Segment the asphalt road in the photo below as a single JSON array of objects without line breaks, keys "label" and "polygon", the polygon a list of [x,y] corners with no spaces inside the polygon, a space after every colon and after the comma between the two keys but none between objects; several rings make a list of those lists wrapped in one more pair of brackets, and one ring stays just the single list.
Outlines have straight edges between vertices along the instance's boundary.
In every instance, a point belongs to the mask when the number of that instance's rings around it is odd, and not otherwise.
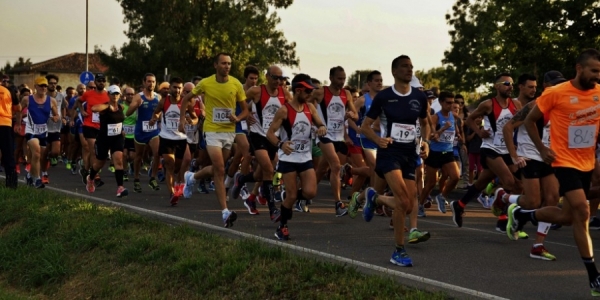
[{"label": "asphalt road", "polygon": [[[393,231],[388,228],[389,218],[375,216],[371,223],[366,223],[359,214],[355,220],[348,217],[335,217],[333,201],[328,183],[324,182],[318,186],[318,195],[310,208],[310,213],[295,213],[288,225],[291,239],[288,243],[373,265],[431,279],[436,281],[509,299],[589,299],[590,295],[586,272],[576,248],[569,227],[550,231],[545,244],[546,248],[557,257],[557,261],[550,262],[528,258],[536,228],[530,226],[525,229],[530,236],[530,240],[510,241],[505,235],[495,231],[495,219],[489,210],[485,210],[476,201],[467,207],[463,228],[456,228],[452,222],[450,208],[445,215],[438,212],[434,205],[427,212],[427,217],[419,219],[419,229],[429,231],[432,237],[428,242],[407,246],[407,250],[413,260],[414,268],[399,268],[388,262],[394,248]],[[93,196],[175,216],[222,226],[220,208],[214,193],[206,194],[195,193],[191,199],[181,199],[177,207],[171,207],[166,186],[162,182],[160,191],[153,191],[147,186],[148,176],[141,175],[143,192],[139,194],[133,192],[133,181],[124,183],[131,193],[128,197],[121,199],[116,198],[116,184],[113,175],[105,169],[102,174],[105,185],[97,189]],[[241,200],[229,202],[230,209],[238,211],[238,219],[230,230],[239,231],[272,240],[276,225],[270,222],[267,206],[259,206],[260,215],[249,215]],[[50,170],[50,187],[88,195],[78,175],[73,175],[60,164]],[[591,236],[594,241],[600,236],[600,232],[594,231]],[[346,190],[342,192],[344,200],[350,192]],[[398,281],[415,285],[403,278]],[[463,191],[459,190],[455,192],[456,199]],[[594,248],[595,253],[599,252],[597,242]],[[440,290],[439,286],[430,286],[434,290]],[[468,297],[458,294],[458,298]]]}]

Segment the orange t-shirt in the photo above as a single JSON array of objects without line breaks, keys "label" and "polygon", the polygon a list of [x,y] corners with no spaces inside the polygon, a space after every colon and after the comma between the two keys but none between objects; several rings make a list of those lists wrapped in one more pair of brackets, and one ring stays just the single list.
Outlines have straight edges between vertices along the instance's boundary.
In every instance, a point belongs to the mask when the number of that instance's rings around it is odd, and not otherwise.
[{"label": "orange t-shirt", "polygon": [[87,114],[83,121],[83,125],[88,127],[92,127],[97,129],[101,128],[100,127],[99,113],[93,113],[91,108],[95,105],[107,103],[110,100],[106,91],[99,93],[95,90],[89,90],[84,93],[80,98],[79,96],[79,101],[83,102],[87,102],[86,112]]},{"label": "orange t-shirt", "polygon": [[13,104],[11,95],[10,91],[3,86],[0,86],[0,126],[12,126],[12,108]]},{"label": "orange t-shirt", "polygon": [[539,98],[536,103],[541,112],[549,116],[551,125],[550,134],[550,147],[556,154],[555,160],[552,164],[553,167],[564,167],[576,169],[580,171],[590,171],[594,169],[596,140],[600,118],[600,86],[596,85],[593,89],[582,91],[576,88],[569,81],[546,90]]}]

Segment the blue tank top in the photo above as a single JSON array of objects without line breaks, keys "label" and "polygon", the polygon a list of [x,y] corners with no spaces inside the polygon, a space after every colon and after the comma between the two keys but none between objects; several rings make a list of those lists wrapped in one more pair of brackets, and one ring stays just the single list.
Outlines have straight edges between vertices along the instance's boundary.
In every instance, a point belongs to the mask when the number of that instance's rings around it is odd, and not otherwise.
[{"label": "blue tank top", "polygon": [[[372,104],[372,99],[368,93],[367,92],[364,96],[365,101],[363,107],[359,110],[358,117],[357,126],[361,126]],[[365,138],[366,138],[363,133],[359,136],[364,139]]]},{"label": "blue tank top", "polygon": [[451,127],[447,128],[440,136],[438,141],[433,141],[432,139],[430,146],[430,150],[438,152],[453,152],[453,143],[456,133],[455,122],[453,114],[450,112],[448,117],[444,117],[440,111],[436,114],[438,117],[438,122],[436,125],[436,130],[438,130],[444,126],[447,121],[451,123]]},{"label": "blue tank top", "polygon": [[41,105],[35,102],[33,94],[29,96],[28,111],[28,117],[31,124],[46,124],[51,114],[51,97],[47,95],[45,103]]},{"label": "blue tank top", "polygon": [[[137,117],[134,135],[138,136],[147,135],[156,135],[159,133],[158,124],[160,122],[156,122],[155,125],[156,129],[149,130],[147,122],[153,117],[154,111],[158,105],[159,101],[156,93],[154,99],[148,100],[143,93],[140,94],[142,101],[141,105],[137,108]],[[144,128],[144,123],[146,123],[146,128]]]}]

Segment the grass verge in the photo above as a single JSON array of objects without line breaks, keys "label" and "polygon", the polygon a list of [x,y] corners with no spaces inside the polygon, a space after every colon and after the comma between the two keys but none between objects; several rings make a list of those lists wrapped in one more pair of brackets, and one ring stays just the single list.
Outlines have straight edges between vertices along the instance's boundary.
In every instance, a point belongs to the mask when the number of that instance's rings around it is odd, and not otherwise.
[{"label": "grass verge", "polygon": [[0,299],[94,299],[101,298],[124,299],[447,299],[446,294],[426,292],[402,286],[390,278],[363,274],[351,267],[298,256],[276,247],[270,247],[250,239],[232,240],[184,226],[172,226],[115,208],[97,205],[49,191],[20,188],[15,191],[1,188],[0,193],[0,280]]}]

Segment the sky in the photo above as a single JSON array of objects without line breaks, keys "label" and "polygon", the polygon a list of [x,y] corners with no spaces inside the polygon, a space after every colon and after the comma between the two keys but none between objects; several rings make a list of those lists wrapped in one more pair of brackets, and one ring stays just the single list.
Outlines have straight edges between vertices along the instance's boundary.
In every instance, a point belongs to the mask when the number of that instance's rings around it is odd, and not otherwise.
[{"label": "sky", "polygon": [[[445,22],[445,14],[450,12],[455,0],[381,0],[377,1],[357,0],[296,0],[288,9],[276,11],[282,22],[278,26],[288,40],[296,42],[296,53],[300,60],[300,67],[292,69],[284,66],[285,75],[301,72],[323,80],[327,80],[329,68],[340,65],[345,69],[348,77],[357,69],[377,69],[381,71],[386,85],[393,83],[390,68],[392,59],[404,53],[411,57],[415,70],[429,69],[440,66],[444,51],[450,48],[449,26]],[[19,57],[29,58],[35,63],[73,52],[85,53],[85,0],[0,0],[0,39],[2,43],[0,62],[2,66],[9,60],[12,64]],[[89,53],[93,52],[95,45],[107,51],[112,46],[120,47],[127,39],[123,32],[128,28],[123,22],[122,8],[116,0],[89,0]]]}]

